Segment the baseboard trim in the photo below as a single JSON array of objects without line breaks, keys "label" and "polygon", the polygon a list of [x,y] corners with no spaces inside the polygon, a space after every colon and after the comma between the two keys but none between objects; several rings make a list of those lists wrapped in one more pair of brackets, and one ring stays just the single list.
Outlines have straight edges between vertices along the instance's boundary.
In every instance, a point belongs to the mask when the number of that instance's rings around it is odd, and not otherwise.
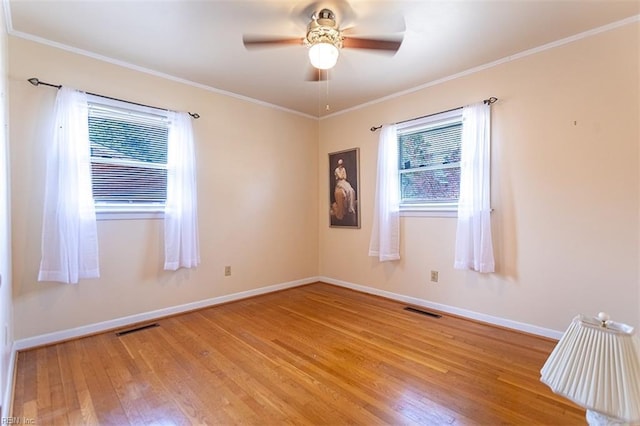
[{"label": "baseboard trim", "polygon": [[320,281],[354,290],[387,298],[422,307],[436,310],[491,324],[553,339],[560,339],[563,332],[472,311],[452,306],[374,288],[324,276],[317,276],[298,280],[282,283],[180,305],[119,318],[102,322],[17,340],[13,344],[11,359],[10,371],[13,371],[16,359],[16,352],[36,347],[107,331],[160,318],[230,302],[312,283]]},{"label": "baseboard trim", "polygon": [[2,401],[2,418],[4,419],[12,417],[13,407],[13,398],[15,378],[16,368],[17,355],[17,351],[15,348],[15,343],[11,345],[9,362],[8,369],[6,372],[7,376],[6,387],[3,394],[4,397]]},{"label": "baseboard trim", "polygon": [[94,334],[156,319],[238,300],[313,283],[319,281],[319,277],[310,277],[303,279],[272,285],[250,290],[170,307],[88,325],[17,340],[14,343],[13,353],[19,351]]},{"label": "baseboard trim", "polygon": [[440,311],[486,323],[548,338],[559,340],[564,333],[562,331],[558,331],[520,322],[480,313],[448,305],[432,302],[427,300],[404,295],[348,282],[327,277],[321,276],[317,280],[324,282],[358,291],[383,297],[422,307]]}]

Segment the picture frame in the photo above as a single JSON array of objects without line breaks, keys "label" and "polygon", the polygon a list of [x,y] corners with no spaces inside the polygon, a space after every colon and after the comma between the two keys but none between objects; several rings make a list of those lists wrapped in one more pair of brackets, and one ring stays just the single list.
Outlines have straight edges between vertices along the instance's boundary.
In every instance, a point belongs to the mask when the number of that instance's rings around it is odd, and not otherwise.
[{"label": "picture frame", "polygon": [[351,149],[329,153],[329,168],[328,172],[329,182],[329,217],[330,227],[360,229],[360,188],[359,183],[360,179],[359,162],[359,148],[353,148]]}]

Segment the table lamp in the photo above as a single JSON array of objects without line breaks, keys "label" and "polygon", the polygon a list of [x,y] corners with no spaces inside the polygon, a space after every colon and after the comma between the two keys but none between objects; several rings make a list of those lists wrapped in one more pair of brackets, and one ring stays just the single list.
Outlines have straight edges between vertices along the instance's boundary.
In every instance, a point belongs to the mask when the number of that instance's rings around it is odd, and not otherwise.
[{"label": "table lamp", "polygon": [[599,313],[597,319],[580,315],[576,316],[552,352],[541,370],[541,380],[556,393],[587,409],[586,420],[591,425],[640,425],[640,343],[631,326],[611,321],[606,313]]}]

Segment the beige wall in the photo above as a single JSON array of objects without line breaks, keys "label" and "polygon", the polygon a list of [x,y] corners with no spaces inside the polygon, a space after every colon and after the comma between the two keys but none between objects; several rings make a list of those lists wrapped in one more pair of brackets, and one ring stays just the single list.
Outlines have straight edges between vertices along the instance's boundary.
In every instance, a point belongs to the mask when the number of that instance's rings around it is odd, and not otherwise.
[{"label": "beige wall", "polygon": [[[320,275],[486,315],[555,330],[564,330],[574,315],[608,311],[615,320],[640,325],[639,240],[639,50],[639,24],[635,23],[515,60],[406,95],[320,121],[319,203],[320,207]],[[401,261],[381,263],[367,255],[372,219],[378,134],[368,130],[373,125],[404,120],[476,102],[493,95],[501,99],[492,108],[492,221],[497,273],[486,275],[452,269],[456,218],[402,217],[401,222]],[[361,176],[362,230],[328,228],[328,202],[327,153],[359,146],[361,152]],[[429,270],[439,270],[439,284],[429,283]]]},{"label": "beige wall", "polygon": [[[640,167],[638,23],[634,23],[361,109],[317,121],[16,38],[9,38],[11,132],[13,280],[17,338],[25,338],[318,275],[512,321],[562,331],[576,313],[610,312],[616,320],[640,325],[639,243],[640,239]],[[93,92],[173,109],[196,111],[204,117],[193,122],[197,141],[202,265],[194,271],[162,272],[162,221],[100,221],[98,227],[103,278],[70,285],[36,282],[39,259],[44,163],[42,140],[56,90],[31,86],[25,80],[31,76]],[[371,126],[441,111],[482,100],[490,95],[501,98],[493,107],[493,232],[498,273],[487,275],[452,270],[455,218],[402,217],[402,261],[382,264],[367,256],[373,204],[378,134],[369,132]],[[360,147],[362,226],[360,230],[328,228],[328,152]],[[429,284],[429,270],[440,271],[440,283]],[[233,277],[223,278],[223,265],[232,265]]]},{"label": "beige wall", "polygon": [[8,399],[10,391],[8,387],[11,372],[10,368],[11,350],[13,342],[13,332],[11,271],[10,234],[9,177],[8,115],[7,64],[7,39],[4,8],[0,6],[0,278],[0,332],[0,392],[0,400],[2,415],[6,416],[8,412]]},{"label": "beige wall", "polygon": [[[316,276],[318,255],[317,154],[317,120],[252,103],[10,36],[9,47],[11,110],[12,226],[13,230],[14,300],[17,339],[78,327],[202,300]],[[162,220],[98,221],[101,279],[81,281],[79,286],[36,282],[40,253],[40,236],[45,162],[42,146],[56,91],[52,88],[34,87],[27,82],[28,77],[141,103],[197,112],[203,117],[194,121],[198,170],[201,264],[197,269],[163,272]],[[224,277],[224,265],[232,265],[232,277]]]}]

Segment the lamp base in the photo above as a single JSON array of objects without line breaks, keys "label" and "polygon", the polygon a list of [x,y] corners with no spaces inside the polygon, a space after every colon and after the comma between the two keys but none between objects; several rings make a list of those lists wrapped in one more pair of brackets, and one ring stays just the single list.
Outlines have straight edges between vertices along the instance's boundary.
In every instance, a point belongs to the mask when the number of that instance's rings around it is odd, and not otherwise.
[{"label": "lamp base", "polygon": [[586,420],[590,426],[635,426],[640,425],[640,423],[631,423],[612,417],[606,415],[592,410],[586,410]]}]

